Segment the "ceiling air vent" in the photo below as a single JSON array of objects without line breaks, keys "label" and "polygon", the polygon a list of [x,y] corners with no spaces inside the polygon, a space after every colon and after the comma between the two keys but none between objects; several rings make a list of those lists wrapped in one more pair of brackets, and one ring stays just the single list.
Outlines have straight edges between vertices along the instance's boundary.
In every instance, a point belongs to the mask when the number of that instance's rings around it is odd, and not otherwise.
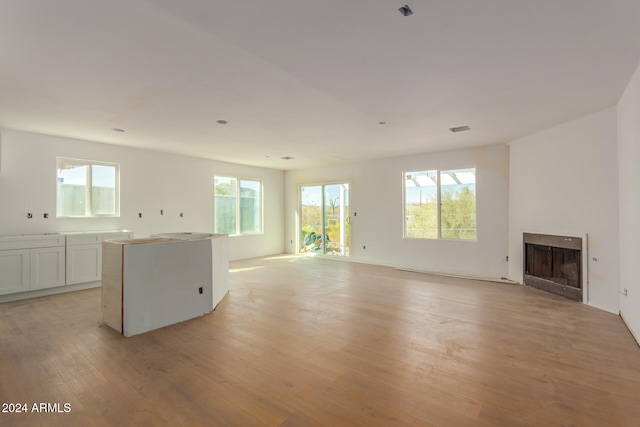
[{"label": "ceiling air vent", "polygon": [[460,127],[456,127],[450,128],[450,131],[454,133],[459,132],[471,130],[469,126],[458,126]]}]

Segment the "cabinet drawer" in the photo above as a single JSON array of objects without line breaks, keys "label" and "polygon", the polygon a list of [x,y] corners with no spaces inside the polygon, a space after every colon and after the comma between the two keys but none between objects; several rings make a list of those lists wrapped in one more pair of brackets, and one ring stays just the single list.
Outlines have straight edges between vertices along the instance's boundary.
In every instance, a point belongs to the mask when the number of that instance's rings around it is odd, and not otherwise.
[{"label": "cabinet drawer", "polygon": [[0,250],[10,250],[62,246],[65,246],[65,236],[56,234],[48,235],[44,234],[42,235],[36,235],[14,236],[0,237]]},{"label": "cabinet drawer", "polygon": [[80,234],[76,235],[68,234],[67,237],[67,246],[78,245],[91,244],[100,243],[102,240],[102,234]]}]

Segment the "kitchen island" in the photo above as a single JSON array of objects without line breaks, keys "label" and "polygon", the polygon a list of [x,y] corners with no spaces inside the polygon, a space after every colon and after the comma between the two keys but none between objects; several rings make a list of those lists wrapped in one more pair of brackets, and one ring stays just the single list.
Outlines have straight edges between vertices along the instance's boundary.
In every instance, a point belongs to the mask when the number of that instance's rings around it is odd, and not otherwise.
[{"label": "kitchen island", "polygon": [[169,233],[138,239],[103,241],[102,292],[102,310],[104,323],[126,336],[131,336],[204,315],[213,311],[228,291],[228,235],[200,233]]}]

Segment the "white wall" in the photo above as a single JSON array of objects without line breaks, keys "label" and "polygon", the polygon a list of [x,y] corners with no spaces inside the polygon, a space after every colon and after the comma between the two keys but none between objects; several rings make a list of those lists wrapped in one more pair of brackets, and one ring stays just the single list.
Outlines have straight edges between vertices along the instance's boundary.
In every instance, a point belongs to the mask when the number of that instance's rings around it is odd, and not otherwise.
[{"label": "white wall", "polygon": [[[350,261],[378,264],[451,274],[492,278],[506,277],[507,234],[508,146],[497,146],[394,158],[311,169],[285,172],[286,250],[291,253],[297,252],[297,218],[299,185],[346,181],[351,182],[351,215],[350,222],[351,238]],[[477,216],[478,238],[476,242],[464,241],[409,239],[403,239],[403,172],[430,169],[449,169],[477,167]]]},{"label": "white wall", "polygon": [[[283,172],[279,171],[110,145],[2,129],[2,148],[0,182],[0,235],[6,235],[66,231],[132,229],[138,238],[161,232],[190,231],[213,232],[213,178],[216,174],[263,180],[264,189],[264,235],[230,237],[230,259],[241,259],[283,252],[284,223],[283,218]],[[80,219],[56,218],[56,156],[115,162],[120,164],[121,198],[121,216],[117,218],[84,218]],[[33,213],[34,219],[27,219],[27,212]],[[50,214],[49,219],[42,218],[45,212]],[[162,208],[164,215],[159,215]]]},{"label": "white wall", "polygon": [[620,311],[622,316],[635,337],[640,343],[640,280],[638,280],[638,266],[640,259],[640,66],[636,71],[617,106],[618,118],[619,180],[620,240],[620,289],[627,289],[628,295],[620,297]]},{"label": "white wall", "polygon": [[522,232],[532,232],[565,235],[588,235],[588,304],[615,313],[619,311],[618,282],[618,200],[616,111],[613,107],[514,141],[510,145],[509,232],[509,278],[522,283]]}]

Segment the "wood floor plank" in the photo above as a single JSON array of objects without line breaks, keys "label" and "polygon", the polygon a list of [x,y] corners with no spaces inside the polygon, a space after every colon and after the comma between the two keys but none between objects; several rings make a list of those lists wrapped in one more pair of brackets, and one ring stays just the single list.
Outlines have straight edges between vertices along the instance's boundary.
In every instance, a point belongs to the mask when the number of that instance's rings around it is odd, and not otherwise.
[{"label": "wood floor plank", "polygon": [[293,256],[278,256],[231,262],[230,292],[212,314],[129,338],[101,325],[100,290],[96,289],[0,304],[0,402],[70,403],[71,413],[0,414],[0,426],[220,426],[387,426],[440,427],[475,426],[637,426],[640,415],[640,349],[618,316],[528,287],[437,276],[335,260]]}]

